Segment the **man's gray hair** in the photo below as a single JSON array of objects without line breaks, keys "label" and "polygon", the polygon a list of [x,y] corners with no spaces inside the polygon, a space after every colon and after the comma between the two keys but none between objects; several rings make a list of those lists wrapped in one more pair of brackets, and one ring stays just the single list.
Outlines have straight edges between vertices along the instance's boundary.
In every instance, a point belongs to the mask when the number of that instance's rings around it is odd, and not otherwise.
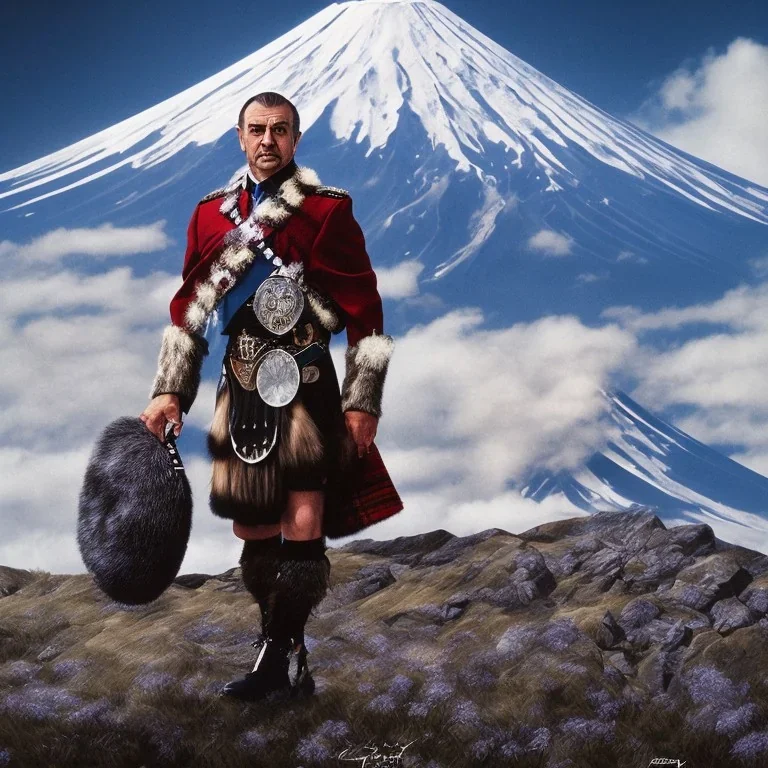
[{"label": "man's gray hair", "polygon": [[262,92],[250,98],[245,102],[240,111],[238,121],[238,125],[243,131],[245,113],[249,105],[255,102],[265,107],[270,108],[286,105],[290,107],[292,114],[292,126],[294,138],[297,137],[300,131],[300,119],[298,111],[293,103],[285,97],[278,93],[274,92]]}]

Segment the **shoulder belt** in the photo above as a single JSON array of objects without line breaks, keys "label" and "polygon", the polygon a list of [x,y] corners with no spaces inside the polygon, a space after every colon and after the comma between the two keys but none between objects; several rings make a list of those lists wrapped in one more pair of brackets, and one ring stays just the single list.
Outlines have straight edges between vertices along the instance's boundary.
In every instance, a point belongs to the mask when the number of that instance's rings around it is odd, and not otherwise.
[{"label": "shoulder belt", "polygon": [[323,196],[337,199],[341,199],[350,196],[347,190],[340,188],[331,186],[321,185],[314,190],[315,193]]}]

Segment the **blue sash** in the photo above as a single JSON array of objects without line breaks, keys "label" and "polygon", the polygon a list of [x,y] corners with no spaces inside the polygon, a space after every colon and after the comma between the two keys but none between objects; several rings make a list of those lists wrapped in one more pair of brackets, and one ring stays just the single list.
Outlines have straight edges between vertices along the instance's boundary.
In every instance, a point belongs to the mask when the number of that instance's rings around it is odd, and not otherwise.
[{"label": "blue sash", "polygon": [[224,334],[227,327],[232,318],[242,305],[247,301],[266,278],[275,270],[275,266],[263,256],[258,250],[251,264],[238,281],[235,287],[224,295],[217,307],[220,332]]}]

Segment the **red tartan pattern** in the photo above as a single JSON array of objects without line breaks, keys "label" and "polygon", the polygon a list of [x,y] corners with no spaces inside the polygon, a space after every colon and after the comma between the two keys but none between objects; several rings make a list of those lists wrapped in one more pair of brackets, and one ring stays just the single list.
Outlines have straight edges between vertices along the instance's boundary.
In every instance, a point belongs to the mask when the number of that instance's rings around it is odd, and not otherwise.
[{"label": "red tartan pattern", "polygon": [[361,460],[362,466],[358,478],[359,482],[343,500],[338,509],[327,509],[324,519],[323,534],[332,539],[348,536],[398,513],[405,507],[393,484],[375,443],[373,443],[369,454],[365,454]]}]

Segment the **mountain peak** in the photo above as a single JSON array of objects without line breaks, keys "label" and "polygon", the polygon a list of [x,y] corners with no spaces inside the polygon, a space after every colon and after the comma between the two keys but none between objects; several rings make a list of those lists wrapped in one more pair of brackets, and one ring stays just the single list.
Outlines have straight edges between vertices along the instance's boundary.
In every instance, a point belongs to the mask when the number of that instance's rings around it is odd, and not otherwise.
[{"label": "mountain peak", "polygon": [[458,172],[471,172],[493,186],[503,171],[488,158],[503,152],[504,173],[533,168],[544,192],[556,192],[578,184],[584,152],[598,162],[640,179],[651,179],[709,209],[732,212],[768,224],[767,191],[733,183],[736,178],[688,158],[633,126],[616,119],[549,79],[461,19],[440,3],[429,0],[358,0],[329,6],[269,44],[217,74],[159,104],[67,148],[0,175],[0,198],[13,197],[23,206],[92,181],[127,165],[137,168],[160,164],[189,146],[211,144],[232,128],[240,105],[250,96],[265,89],[281,92],[296,102],[306,131],[324,116],[336,139],[365,145],[368,155],[387,146],[408,111],[416,117],[432,147],[442,147]]}]

